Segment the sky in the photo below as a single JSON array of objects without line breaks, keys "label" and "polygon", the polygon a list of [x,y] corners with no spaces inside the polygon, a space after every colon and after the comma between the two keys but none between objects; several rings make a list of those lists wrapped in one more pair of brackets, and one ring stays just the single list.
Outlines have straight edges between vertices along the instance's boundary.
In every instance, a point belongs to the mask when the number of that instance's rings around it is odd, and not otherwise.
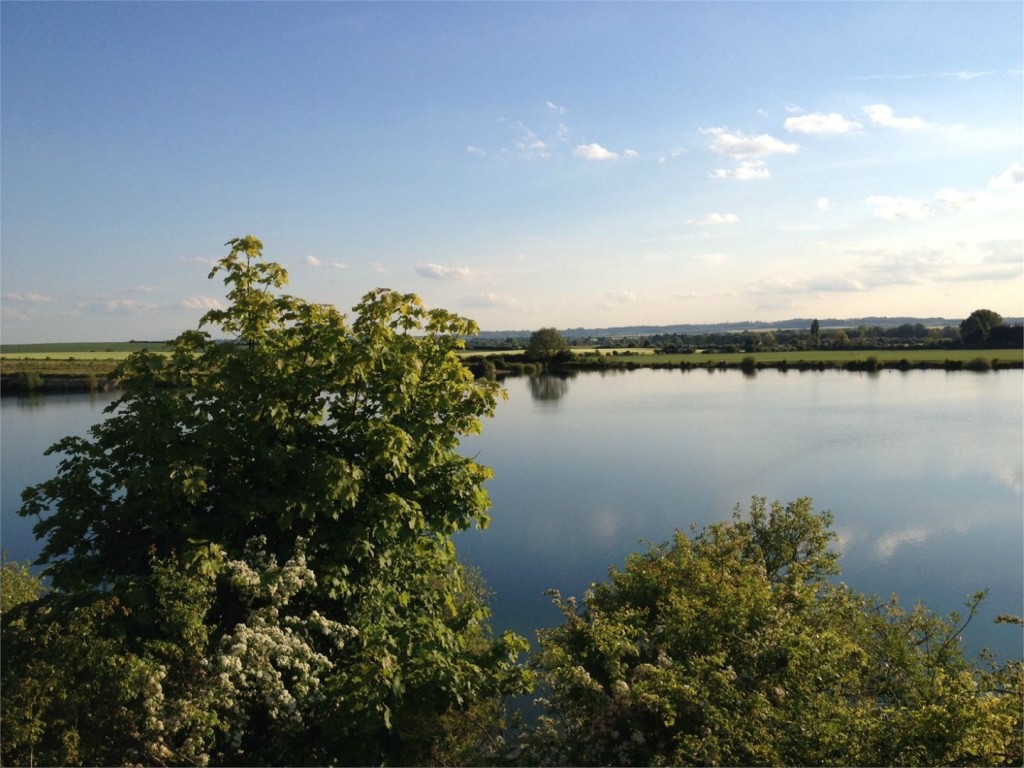
[{"label": "sky", "polygon": [[419,294],[425,303],[474,318],[485,331],[870,316],[965,317],[979,307],[1024,316],[1024,6],[1019,2],[521,2],[4,2],[0,4],[0,340],[7,343],[168,339],[195,327],[206,310],[224,305],[225,287],[207,276],[230,238],[253,234],[290,274],[288,293],[348,310],[378,286]]}]

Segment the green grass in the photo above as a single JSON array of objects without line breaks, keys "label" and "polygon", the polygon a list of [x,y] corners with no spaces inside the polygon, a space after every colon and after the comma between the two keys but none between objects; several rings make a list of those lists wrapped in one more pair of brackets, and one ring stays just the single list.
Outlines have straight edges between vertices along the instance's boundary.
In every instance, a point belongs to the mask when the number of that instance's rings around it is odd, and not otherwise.
[{"label": "green grass", "polygon": [[14,356],[27,358],[44,357],[67,357],[71,356],[85,358],[123,359],[132,353],[146,349],[155,352],[169,351],[169,344],[165,342],[136,342],[82,342],[31,344],[0,344],[0,356]]}]

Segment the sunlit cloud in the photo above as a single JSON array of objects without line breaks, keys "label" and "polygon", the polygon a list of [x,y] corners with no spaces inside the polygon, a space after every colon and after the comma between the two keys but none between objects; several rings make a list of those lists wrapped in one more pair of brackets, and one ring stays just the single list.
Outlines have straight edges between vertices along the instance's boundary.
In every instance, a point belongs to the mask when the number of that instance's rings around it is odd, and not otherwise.
[{"label": "sunlit cloud", "polygon": [[988,187],[994,189],[1006,189],[1024,186],[1024,165],[1018,161],[1014,161],[1007,169],[997,176],[989,180]]},{"label": "sunlit cloud", "polygon": [[866,202],[874,208],[875,216],[881,219],[894,222],[901,221],[919,221],[933,217],[933,210],[931,205],[927,202],[905,197],[873,195],[866,198]]},{"label": "sunlit cloud", "polygon": [[831,200],[827,197],[819,197],[816,201],[815,205],[818,210],[823,211],[829,210],[831,206]]},{"label": "sunlit cloud", "polygon": [[767,134],[762,134],[755,136],[750,136],[739,133],[730,132],[723,128],[707,128],[700,131],[713,137],[712,143],[708,147],[716,153],[738,158],[769,156],[775,154],[788,154],[795,153],[798,149],[798,145],[784,142]]},{"label": "sunlit cloud", "polygon": [[574,156],[590,161],[598,161],[613,160],[618,157],[617,153],[609,150],[597,143],[582,145],[578,145],[573,151]]},{"label": "sunlit cloud", "polygon": [[766,165],[761,161],[746,161],[741,163],[734,169],[715,169],[710,175],[711,178],[718,179],[732,179],[744,181],[769,178],[771,174]]},{"label": "sunlit cloud", "polygon": [[52,301],[52,296],[31,291],[25,292],[7,292],[3,294],[4,300],[9,301],[32,303],[46,303]]},{"label": "sunlit cloud", "polygon": [[491,307],[508,308],[518,306],[519,302],[516,298],[499,294],[494,292],[486,292],[471,295],[464,297],[463,302],[464,305],[471,308],[487,308]]},{"label": "sunlit cloud", "polygon": [[905,131],[919,130],[929,127],[929,124],[919,117],[896,117],[892,108],[884,104],[867,105],[863,109],[871,121],[877,125],[899,129]]},{"label": "sunlit cloud", "polygon": [[324,262],[317,258],[311,255],[307,255],[304,260],[305,264],[317,268],[325,266],[336,269],[344,269],[348,267],[344,263],[336,261],[328,262]]},{"label": "sunlit cloud", "polygon": [[565,114],[565,107],[561,106],[557,104],[552,101],[546,101],[546,106],[551,110],[556,113],[561,114]]},{"label": "sunlit cloud", "polygon": [[1020,239],[1014,239],[980,242],[978,248],[985,253],[984,262],[992,264],[1012,264],[1020,266],[1024,261],[1024,242]]},{"label": "sunlit cloud", "polygon": [[728,213],[724,214],[716,213],[710,213],[702,217],[693,221],[693,223],[701,225],[717,225],[738,223],[739,218],[736,214]]},{"label": "sunlit cloud", "polygon": [[433,263],[417,264],[415,270],[420,276],[432,279],[442,280],[463,279],[468,279],[472,277],[472,272],[468,268],[462,267],[447,267]]},{"label": "sunlit cloud", "polygon": [[862,129],[862,125],[855,121],[849,120],[839,113],[814,113],[787,118],[783,125],[788,131],[814,135],[844,134],[857,132]]}]

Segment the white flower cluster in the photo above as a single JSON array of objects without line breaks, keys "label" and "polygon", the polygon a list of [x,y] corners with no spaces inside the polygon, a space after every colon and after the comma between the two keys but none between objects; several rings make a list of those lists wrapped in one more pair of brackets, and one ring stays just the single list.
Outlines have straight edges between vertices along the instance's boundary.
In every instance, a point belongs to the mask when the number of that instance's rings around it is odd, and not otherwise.
[{"label": "white flower cluster", "polygon": [[[323,676],[335,667],[330,656],[342,649],[347,641],[356,635],[356,629],[330,619],[315,611],[303,616],[289,614],[287,609],[295,596],[316,587],[315,574],[307,565],[301,541],[295,555],[280,567],[275,557],[265,551],[265,538],[259,537],[249,541],[243,560],[232,560],[226,564],[234,585],[256,606],[244,621],[222,638],[215,666],[231,718],[242,726],[250,706],[260,706],[273,718],[301,725],[307,705],[320,699]],[[232,733],[241,733],[244,728],[231,728]]]}]

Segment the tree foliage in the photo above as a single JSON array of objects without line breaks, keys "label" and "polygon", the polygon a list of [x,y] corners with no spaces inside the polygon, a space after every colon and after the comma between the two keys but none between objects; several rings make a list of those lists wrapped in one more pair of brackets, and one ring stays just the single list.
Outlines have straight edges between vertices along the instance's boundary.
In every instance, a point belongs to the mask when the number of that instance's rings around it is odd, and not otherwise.
[{"label": "tree foliage", "polygon": [[527,344],[526,355],[528,359],[549,364],[568,350],[568,344],[558,330],[552,327],[546,327],[533,332]]},{"label": "tree foliage", "polygon": [[1022,682],[1020,662],[976,667],[964,661],[958,635],[984,595],[972,596],[966,617],[943,619],[919,607],[907,612],[897,602],[868,599],[832,579],[838,572],[828,513],[814,514],[808,498],[784,506],[755,498],[746,519],[737,510],[731,523],[713,525],[689,538],[680,531],[672,541],[629,557],[623,569],[613,569],[607,582],[594,585],[581,602],[553,594],[565,618],[561,626],[539,632],[541,649],[534,662],[541,686],[550,691],[539,726],[525,735],[522,757],[525,764],[572,765],[830,765],[1020,764]]},{"label": "tree foliage", "polygon": [[987,309],[978,309],[971,313],[960,325],[960,334],[963,341],[969,344],[980,344],[985,342],[989,337],[993,329],[1003,324],[1003,319],[998,313]]},{"label": "tree foliage", "polygon": [[[380,289],[365,295],[351,323],[339,311],[279,292],[288,277],[282,266],[263,260],[261,241],[251,236],[235,239],[209,276],[223,276],[229,306],[206,313],[198,329],[179,336],[169,357],[145,352],[131,356],[119,372],[123,392],[86,438],[66,438],[50,449],[63,455],[56,476],[24,492],[21,514],[40,516],[35,533],[45,541],[40,560],[56,592],[23,607],[15,622],[4,616],[4,761],[92,762],[346,763],[429,762],[501,733],[501,698],[524,689],[527,676],[515,663],[526,642],[514,636],[491,637],[483,592],[468,584],[450,537],[458,530],[487,524],[486,468],[457,453],[460,436],[478,431],[481,417],[492,415],[499,390],[493,382],[475,382],[454,354],[476,325],[444,310],[424,308],[417,297]],[[461,720],[466,737],[456,746],[440,738]],[[83,684],[61,674],[61,665],[75,670]],[[14,721],[30,724],[15,735],[5,724]]]}]

